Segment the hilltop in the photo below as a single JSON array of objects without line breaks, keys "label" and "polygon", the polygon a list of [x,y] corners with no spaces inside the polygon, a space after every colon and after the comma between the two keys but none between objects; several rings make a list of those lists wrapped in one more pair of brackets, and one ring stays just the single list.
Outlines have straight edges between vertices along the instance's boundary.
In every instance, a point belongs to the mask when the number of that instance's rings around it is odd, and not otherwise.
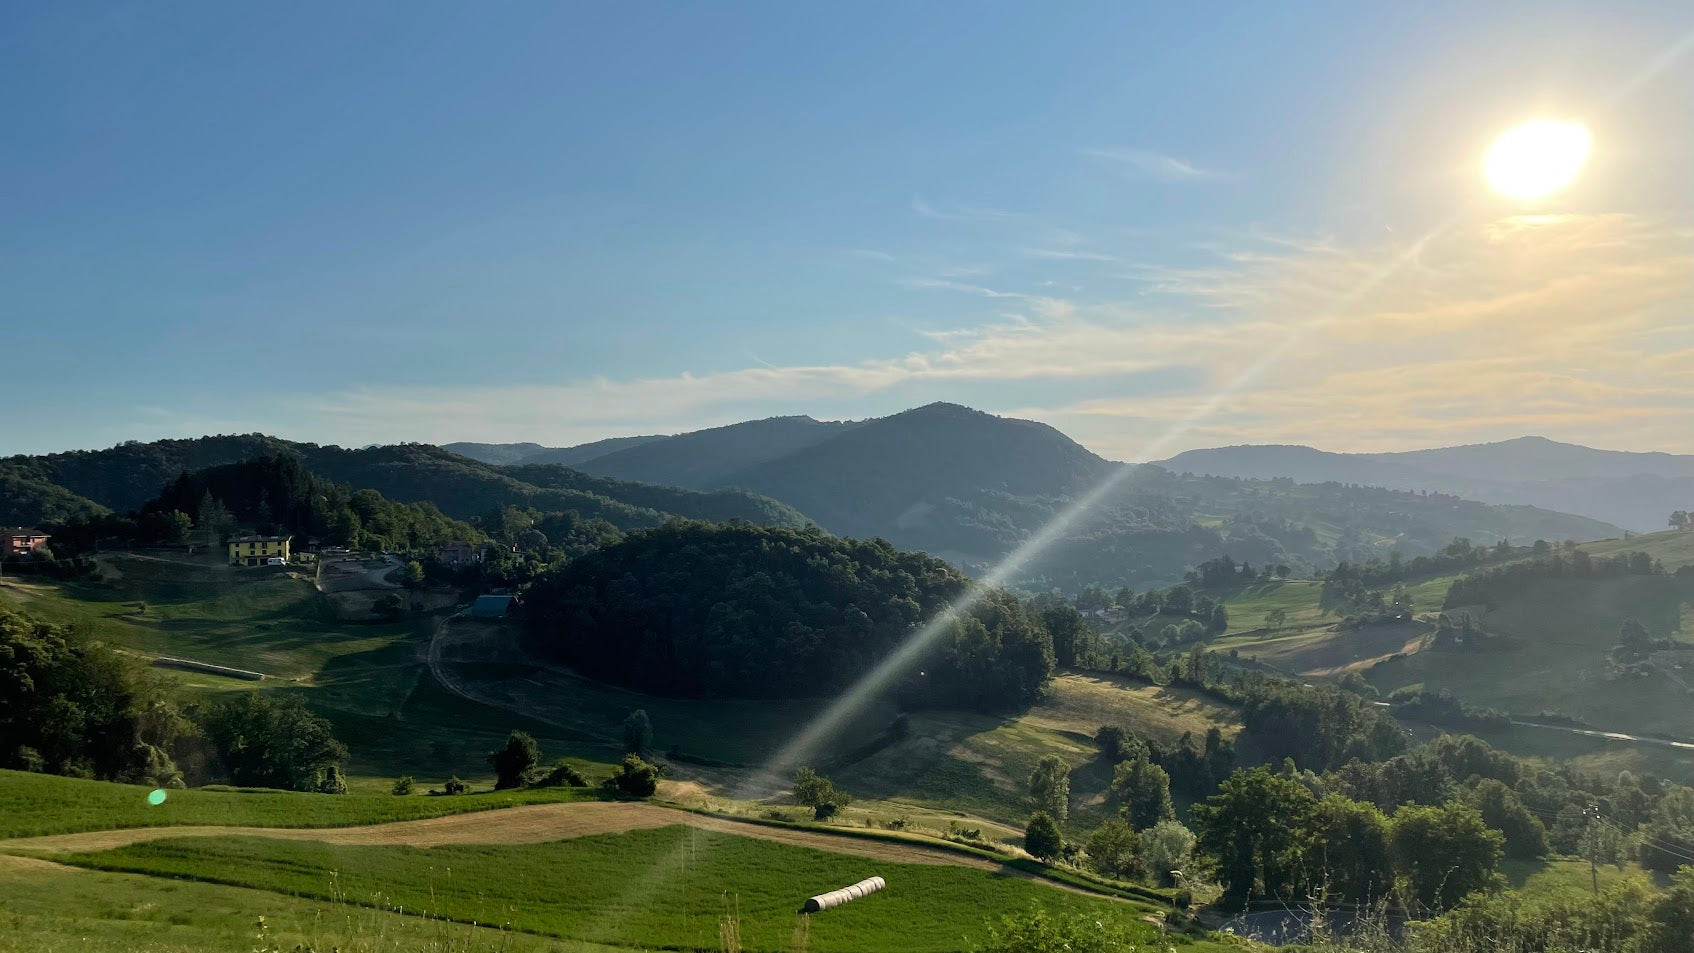
[{"label": "hilltop", "polygon": [[[1337,483],[1298,484],[1286,479],[1223,479],[1179,475],[1159,466],[1128,467],[1104,459],[1049,425],[984,413],[955,404],[935,403],[886,417],[847,423],[825,423],[809,417],[771,418],[664,438],[616,438],[570,452],[608,451],[577,465],[576,470],[705,488],[743,488],[790,505],[835,534],[883,538],[903,548],[927,551],[973,573],[983,572],[1063,513],[1075,499],[1109,479],[1118,484],[1050,548],[1014,576],[1021,586],[1075,589],[1088,583],[1146,585],[1174,582],[1189,567],[1224,554],[1256,563],[1285,563],[1298,572],[1400,550],[1409,557],[1433,552],[1458,535],[1489,543],[1502,539],[1584,539],[1620,535],[1611,523],[1524,506],[1491,506],[1444,494],[1373,489]],[[528,464],[503,471],[519,479],[539,483]]]},{"label": "hilltop", "polygon": [[1590,517],[1637,530],[1660,529],[1670,511],[1687,508],[1694,499],[1694,455],[1608,451],[1531,436],[1498,442],[1392,453],[1334,453],[1303,446],[1251,445],[1187,451],[1160,463],[1176,471],[1259,480],[1285,478],[1301,482],[1340,482],[1408,490],[1442,492],[1493,503],[1532,505]]},{"label": "hilltop", "polygon": [[450,517],[469,520],[508,506],[551,512],[574,510],[584,517],[600,517],[621,528],[655,526],[670,516],[719,521],[737,518],[763,524],[802,526],[810,521],[791,507],[743,490],[728,488],[704,492],[596,477],[556,465],[526,467],[514,472],[430,445],[405,444],[350,450],[252,434],[123,444],[107,449],[0,459],[0,486],[7,487],[0,524],[46,523],[109,511],[128,512],[139,508],[179,475],[269,456],[285,455],[298,459],[311,473],[355,489],[370,489],[400,503],[432,503]]}]

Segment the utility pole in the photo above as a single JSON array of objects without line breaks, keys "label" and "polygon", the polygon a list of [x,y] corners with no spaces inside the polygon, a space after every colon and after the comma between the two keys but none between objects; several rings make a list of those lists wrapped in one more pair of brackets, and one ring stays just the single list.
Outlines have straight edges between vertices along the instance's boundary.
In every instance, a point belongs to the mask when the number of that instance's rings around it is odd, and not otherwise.
[{"label": "utility pole", "polygon": [[1598,823],[1598,808],[1591,805],[1584,809],[1584,814],[1588,821],[1586,852],[1590,863],[1592,889],[1594,896],[1598,897],[1597,858],[1599,845],[1596,828]]}]

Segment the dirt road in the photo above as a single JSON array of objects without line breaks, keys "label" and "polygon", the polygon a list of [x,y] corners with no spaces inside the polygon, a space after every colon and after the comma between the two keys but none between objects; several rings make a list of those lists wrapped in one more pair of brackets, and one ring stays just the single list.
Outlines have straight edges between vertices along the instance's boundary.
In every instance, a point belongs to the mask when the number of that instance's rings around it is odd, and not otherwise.
[{"label": "dirt road", "polygon": [[585,836],[679,825],[892,862],[958,866],[995,871],[1000,865],[992,860],[919,844],[906,844],[741,822],[647,803],[575,802],[517,807],[416,820],[355,827],[307,829],[221,826],[179,826],[127,829],[0,840],[0,849],[63,852],[103,850],[166,838],[248,836],[350,845],[372,845],[432,847],[451,844],[534,844]]}]

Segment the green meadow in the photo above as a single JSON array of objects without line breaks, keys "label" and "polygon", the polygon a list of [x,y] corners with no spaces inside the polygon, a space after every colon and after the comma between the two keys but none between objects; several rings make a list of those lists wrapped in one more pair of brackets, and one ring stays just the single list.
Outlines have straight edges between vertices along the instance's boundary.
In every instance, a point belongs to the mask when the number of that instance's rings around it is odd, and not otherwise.
[{"label": "green meadow", "polygon": [[[1102,917],[1137,917],[1153,912],[1153,907],[1056,890],[1012,874],[958,867],[888,863],[685,827],[670,827],[525,846],[457,846],[430,848],[342,846],[250,838],[166,840],[63,858],[77,866],[254,888],[283,896],[351,903],[577,941],[638,948],[720,949],[725,918],[735,923],[741,949],[752,951],[812,950],[821,953],[875,950],[890,953],[935,953],[968,949],[982,940],[992,912],[1043,908]],[[888,890],[812,918],[796,915],[805,897],[874,875],[886,878]]]}]

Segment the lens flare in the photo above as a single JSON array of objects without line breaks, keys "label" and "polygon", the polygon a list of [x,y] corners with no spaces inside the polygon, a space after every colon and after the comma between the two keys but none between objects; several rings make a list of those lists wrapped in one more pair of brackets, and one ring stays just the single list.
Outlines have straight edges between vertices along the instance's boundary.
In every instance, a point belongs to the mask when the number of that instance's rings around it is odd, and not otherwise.
[{"label": "lens flare", "polygon": [[159,806],[164,804],[167,798],[167,792],[163,789],[154,789],[146,796],[147,803],[151,806]]}]

